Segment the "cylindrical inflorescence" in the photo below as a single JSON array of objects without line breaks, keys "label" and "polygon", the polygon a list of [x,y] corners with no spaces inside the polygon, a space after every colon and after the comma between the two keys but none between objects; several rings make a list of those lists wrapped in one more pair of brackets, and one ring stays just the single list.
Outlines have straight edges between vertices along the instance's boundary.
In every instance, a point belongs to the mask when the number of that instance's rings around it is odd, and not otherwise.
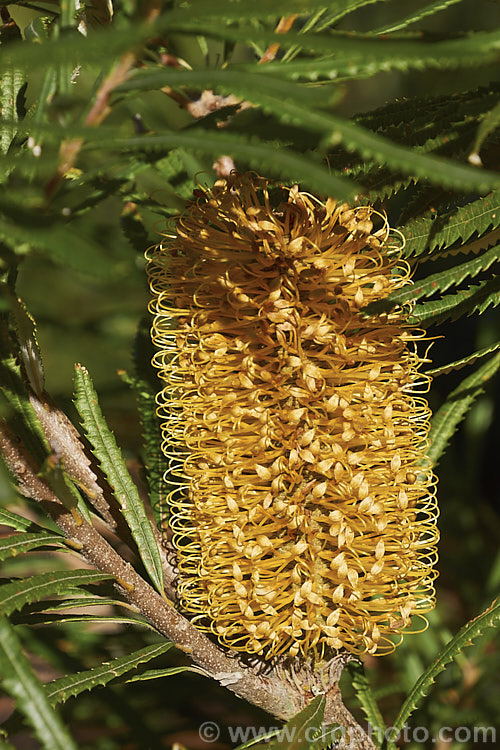
[{"label": "cylindrical inflorescence", "polygon": [[210,630],[229,648],[269,657],[283,655],[319,658],[342,647],[354,653],[383,653],[392,650],[413,617],[433,607],[437,536],[435,480],[425,455],[430,413],[422,393],[428,389],[428,378],[418,372],[420,361],[413,342],[425,334],[407,325],[407,308],[369,315],[363,309],[409,282],[409,268],[400,260],[400,250],[384,218],[369,207],[350,208],[329,198],[325,203],[295,188],[277,188],[253,174],[234,174],[200,195],[177,221],[175,233],[151,253],[149,265],[157,367],[165,386],[159,397],[165,451],[170,460],[169,481],[178,483],[169,500],[170,524],[178,559],[180,604],[199,626]]}]

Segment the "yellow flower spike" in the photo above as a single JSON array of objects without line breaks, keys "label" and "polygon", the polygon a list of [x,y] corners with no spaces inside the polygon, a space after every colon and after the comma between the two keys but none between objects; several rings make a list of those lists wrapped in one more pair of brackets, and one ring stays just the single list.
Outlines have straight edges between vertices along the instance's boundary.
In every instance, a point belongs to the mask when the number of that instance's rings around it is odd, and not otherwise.
[{"label": "yellow flower spike", "polygon": [[425,456],[430,411],[421,393],[427,391],[429,378],[421,374],[414,342],[424,335],[407,324],[408,307],[368,317],[360,309],[409,283],[409,269],[400,256],[401,241],[371,207],[350,208],[329,198],[325,203],[295,188],[278,188],[254,174],[234,174],[200,195],[177,221],[175,233],[151,253],[149,264],[156,364],[165,386],[158,399],[166,453],[179,486],[169,497],[170,523],[178,559],[180,603],[198,627],[211,630],[225,646],[269,658],[280,655],[320,658],[342,648],[354,653],[388,653],[413,618],[433,608],[437,538],[435,480]]}]

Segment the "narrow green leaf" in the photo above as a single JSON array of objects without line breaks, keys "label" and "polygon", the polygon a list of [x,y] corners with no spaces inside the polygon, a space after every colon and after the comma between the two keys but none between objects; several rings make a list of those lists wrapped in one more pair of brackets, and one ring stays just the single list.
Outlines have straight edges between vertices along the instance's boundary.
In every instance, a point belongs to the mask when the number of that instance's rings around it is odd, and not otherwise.
[{"label": "narrow green leaf", "polygon": [[316,27],[319,32],[327,28],[330,28],[347,15],[359,8],[379,2],[388,2],[388,0],[344,0],[344,2],[339,2],[332,4],[327,8],[318,9],[318,13],[322,11],[324,14],[326,10],[328,10]]},{"label": "narrow green leaf", "polygon": [[[167,85],[174,87],[186,86],[212,89],[225,92],[232,91],[278,116],[283,122],[299,124],[322,135],[322,145],[341,144],[349,151],[357,151],[365,158],[372,158],[401,172],[423,178],[437,184],[462,190],[469,189],[484,192],[500,186],[500,177],[496,174],[451,160],[406,148],[349,120],[321,112],[314,108],[317,93],[306,93],[299,87],[253,72],[239,73],[234,70],[190,71],[177,71],[170,69],[154,73],[141,72],[129,82],[122,86],[121,91],[136,87],[157,88]],[[142,143],[144,148],[181,145],[212,153],[228,153],[250,159],[253,143],[259,143],[254,139],[251,146],[247,143],[245,155],[240,138],[237,142],[234,135],[227,133],[206,133],[195,128],[190,133],[199,132],[199,142],[182,141],[186,133],[145,136],[139,139],[119,139],[120,148],[129,148]],[[345,193],[354,183],[331,174],[330,179]],[[293,179],[303,179],[311,185],[312,180],[302,177],[304,170],[299,161],[300,170],[293,176],[283,169],[277,172]],[[291,157],[291,152],[283,149],[280,160]],[[259,149],[270,147],[260,142]],[[254,160],[261,154],[253,153]],[[335,195],[335,190],[330,190],[329,195]],[[112,148],[111,142],[103,144]],[[89,147],[100,147],[96,144]]]},{"label": "narrow green leaf", "polygon": [[270,742],[268,746],[270,750],[312,750],[315,746],[315,739],[321,736],[324,711],[326,700],[324,696],[321,695],[316,697],[309,703],[307,707],[294,717],[280,730],[278,738]]},{"label": "narrow green leaf", "polygon": [[388,0],[274,0],[273,4],[265,0],[255,0],[251,4],[244,0],[229,3],[225,0],[213,0],[209,3],[204,0],[198,0],[162,14],[152,23],[135,23],[128,28],[118,25],[112,25],[97,30],[85,37],[81,35],[62,35],[57,40],[53,37],[44,44],[11,43],[0,56],[0,71],[7,71],[13,68],[33,70],[46,68],[48,59],[52,66],[66,65],[75,65],[84,61],[86,66],[94,64],[101,65],[103,57],[110,59],[138,46],[163,33],[168,33],[185,21],[195,19],[222,18],[225,22],[238,19],[264,19],[278,20],[280,16],[295,13],[307,15],[322,9],[330,9],[333,15],[332,22],[354,9],[377,2],[384,2]]},{"label": "narrow green leaf", "polygon": [[0,508],[0,525],[6,526],[14,529],[17,531],[25,531],[31,528],[41,528],[37,523],[29,519],[27,519],[15,513],[13,513],[3,508]]},{"label": "narrow green leaf", "polygon": [[123,232],[126,238],[134,249],[143,256],[145,250],[151,243],[149,239],[147,230],[139,213],[135,204],[127,203],[122,211],[120,218],[120,224]]},{"label": "narrow green leaf", "polygon": [[497,599],[481,614],[466,624],[461,629],[441,651],[436,658],[417,681],[404,702],[393,725],[394,736],[402,729],[405,723],[422,698],[428,691],[438,674],[444,670],[445,666],[460,654],[463,648],[472,645],[474,639],[482,635],[484,630],[488,627],[497,627],[500,623],[500,603]]},{"label": "narrow green leaf", "polygon": [[36,324],[33,318],[20,298],[16,297],[8,288],[6,290],[11,307],[12,317],[15,325],[16,333],[19,345],[19,354],[22,361],[27,378],[33,391],[40,397],[44,390],[44,373],[40,349],[37,338]]},{"label": "narrow green leaf", "polygon": [[96,624],[102,623],[107,624],[114,623],[134,626],[138,625],[158,633],[157,629],[150,623],[145,620],[118,615],[112,616],[106,616],[87,614],[76,615],[69,614],[65,615],[59,614],[30,614],[28,615],[20,615],[15,618],[15,625],[25,625],[31,627],[35,625],[55,625],[79,622],[90,622]]},{"label": "narrow green leaf", "polygon": [[46,694],[49,702],[53,706],[79,694],[86,690],[91,690],[98,686],[104,686],[112,680],[134,669],[139,665],[165,653],[174,645],[169,642],[164,642],[151,645],[115,659],[92,669],[80,672],[52,681],[45,686]]},{"label": "narrow green leaf", "polygon": [[159,679],[165,677],[170,676],[188,671],[196,671],[196,668],[189,666],[179,666],[170,668],[162,669],[148,670],[140,674],[134,676],[126,680],[127,683]]},{"label": "narrow green leaf", "polygon": [[180,20],[192,18],[219,18],[225,22],[242,20],[259,19],[263,20],[276,19],[280,16],[295,13],[304,16],[319,10],[328,10],[332,15],[331,22],[338,20],[355,9],[377,2],[384,2],[388,0],[273,0],[273,4],[265,0],[254,0],[251,4],[244,0],[233,0],[229,3],[225,0],[212,0],[208,3],[204,0],[193,0],[184,7],[180,7],[164,16],[164,20],[166,24],[174,25]]},{"label": "narrow green leaf", "polygon": [[500,189],[460,207],[444,212],[429,211],[425,216],[411,221],[400,228],[404,235],[406,241],[404,251],[405,257],[421,255],[424,251],[429,252],[436,248],[448,247],[459,240],[465,243],[474,233],[482,235],[490,228],[495,228],[500,225]]},{"label": "narrow green leaf", "polygon": [[104,247],[74,227],[54,221],[52,225],[40,221],[36,227],[11,221],[6,218],[0,218],[0,238],[15,251],[21,245],[25,244],[33,248],[38,248],[44,251],[56,262],[66,264],[78,271],[88,275],[108,278],[114,273],[113,264],[109,260],[109,251]]},{"label": "narrow green leaf", "polygon": [[22,378],[21,371],[14,355],[14,344],[4,323],[0,321],[0,390],[2,397],[8,408],[6,420],[14,433],[20,438],[24,447],[38,463],[42,463],[50,450],[39,421],[29,400],[28,394]]},{"label": "narrow green leaf", "polygon": [[38,98],[33,116],[33,123],[38,124],[42,123],[46,117],[48,107],[56,89],[56,70],[52,67],[45,67],[41,86],[38,93]]},{"label": "narrow green leaf", "polygon": [[16,580],[0,587],[0,613],[7,615],[20,609],[26,604],[37,601],[54,594],[61,595],[71,587],[83,586],[96,583],[105,580],[111,580],[113,576],[96,571],[88,570],[74,570],[70,571],[58,571],[32,576],[26,579]]},{"label": "narrow green leaf", "polygon": [[142,560],[147,571],[158,591],[163,592],[163,571],[159,549],[149,520],[137,489],[130,476],[120,450],[113,435],[104,420],[92,382],[88,373],[82,366],[76,366],[75,374],[76,405],[82,419],[83,426],[89,440],[94,447],[95,453],[121,507],[123,515],[130,529]]},{"label": "narrow green leaf", "polygon": [[[25,80],[23,72],[14,68],[0,76],[0,111],[4,121],[16,121],[20,118],[17,106],[18,98],[22,96],[25,85]],[[5,124],[0,127],[0,152],[7,153],[16,134],[16,130],[15,126]]]},{"label": "narrow green leaf", "polygon": [[500,367],[500,353],[498,353],[474,372],[463,380],[460,384],[447,398],[445,402],[432,418],[430,436],[430,447],[428,451],[428,457],[435,465],[444,451],[450,439],[472,404],[482,391],[485,383],[492,378]]},{"label": "narrow green leaf", "polygon": [[[261,75],[280,75],[294,80],[333,81],[355,78],[370,77],[376,73],[397,70],[404,72],[413,69],[451,69],[496,63],[500,42],[500,34],[496,31],[483,31],[440,41],[428,41],[423,45],[420,35],[378,39],[372,37],[352,34],[333,33],[322,35],[301,35],[289,33],[280,37],[280,45],[287,47],[293,44],[300,44],[311,52],[324,55],[320,58],[301,58],[288,63],[272,62],[261,66]],[[205,25],[205,33],[237,40],[243,33],[230,29]],[[269,32],[253,32],[252,41],[270,42],[273,35]],[[243,64],[241,70],[251,69],[251,64]]]},{"label": "narrow green leaf", "polygon": [[348,666],[348,670],[352,677],[352,684],[356,693],[356,696],[367,719],[370,725],[373,739],[373,732],[381,740],[385,737],[386,726],[377,704],[367,675],[363,664],[351,662]]},{"label": "narrow green leaf", "polygon": [[314,190],[325,195],[331,195],[348,200],[353,198],[359,188],[352,181],[329,174],[328,169],[314,162],[311,155],[299,155],[285,148],[277,148],[276,144],[263,142],[254,138],[250,139],[228,133],[207,131],[200,128],[194,128],[186,132],[168,132],[157,135],[105,140],[86,145],[91,149],[111,149],[121,151],[163,151],[172,147],[184,147],[198,153],[204,153],[212,155],[228,154],[271,176],[276,175],[291,181],[300,181]]},{"label": "narrow green leaf", "polygon": [[[18,106],[18,100],[22,95],[22,91],[24,84],[24,77],[21,71],[13,66],[0,77],[0,110],[1,118],[5,123],[10,121],[14,125],[1,125],[0,130],[0,152],[6,154],[16,134],[15,122],[22,116]],[[0,28],[0,45],[3,55],[14,45],[18,44],[22,39],[20,30],[16,23],[12,21],[3,23]]]},{"label": "narrow green leaf", "polygon": [[96,596],[92,593],[84,590],[77,590],[78,596],[71,596],[65,595],[63,600],[50,600],[34,603],[26,607],[26,612],[31,613],[57,612],[63,610],[77,608],[104,606],[120,606],[138,613],[138,609],[135,606],[121,600]]},{"label": "narrow green leaf", "polygon": [[78,750],[71,737],[47,699],[44,688],[34,673],[32,668],[23,652],[20,642],[13,628],[5,617],[0,616],[0,670],[3,676],[3,687],[16,701],[18,709],[22,712],[26,720],[33,728],[38,739],[46,750]]},{"label": "narrow green leaf", "polygon": [[144,464],[147,474],[150,501],[157,523],[161,524],[162,516],[160,509],[163,497],[168,493],[168,488],[163,488],[165,471],[169,468],[161,447],[163,439],[160,422],[156,412],[156,393],[150,383],[140,378],[132,378],[125,373],[119,373],[123,380],[129,384],[136,396],[141,423],[144,451]]},{"label": "narrow green leaf", "polygon": [[[23,553],[36,548],[47,545],[53,545],[67,548],[62,537],[59,535],[41,532],[31,533],[14,534],[6,537],[0,538],[0,561]],[[0,522],[2,522],[2,518],[0,513]]]},{"label": "narrow green leaf", "polygon": [[380,27],[370,32],[371,34],[376,35],[386,34],[403,29],[421,20],[445,9],[462,1],[463,0],[434,0],[434,1],[410,14],[403,17],[400,21],[391,23]]},{"label": "narrow green leaf", "polygon": [[486,270],[494,263],[500,259],[500,244],[485,252],[475,259],[431,275],[422,280],[417,281],[414,285],[410,285],[399,291],[388,296],[381,304],[390,306],[403,304],[410,301],[416,301],[424,297],[429,297],[439,292],[444,292],[454,285],[458,286],[468,277],[473,277]]},{"label": "narrow green leaf", "polygon": [[476,312],[481,313],[489,307],[494,307],[500,305],[500,277],[496,276],[460,291],[455,294],[446,295],[438,300],[416,305],[408,321],[411,324],[426,326],[442,324],[447,319],[455,320],[464,315],[469,315]]},{"label": "narrow green leaf", "polygon": [[479,125],[472,153],[469,157],[469,161],[476,164],[479,157],[479,152],[483,143],[490,133],[491,133],[500,126],[500,102],[498,102],[495,107],[488,112]]},{"label": "narrow green leaf", "polygon": [[[79,34],[67,34],[57,37],[53,36],[44,43],[15,43],[4,49],[0,58],[0,71],[7,71],[13,68],[28,70],[38,69],[42,71],[46,68],[48,62],[53,66],[74,65],[85,60],[86,65],[95,64],[101,65],[103,58],[111,59],[122,54],[128,49],[148,40],[154,32],[150,25],[138,23],[127,29],[120,27],[109,28],[103,29],[86,37]],[[157,27],[161,28],[160,18]]]},{"label": "narrow green leaf", "polygon": [[499,342],[490,346],[477,351],[458,360],[456,360],[446,365],[426,371],[426,374],[436,377],[445,374],[447,374],[453,370],[461,369],[462,367],[473,364],[479,359],[500,349],[500,342]]}]

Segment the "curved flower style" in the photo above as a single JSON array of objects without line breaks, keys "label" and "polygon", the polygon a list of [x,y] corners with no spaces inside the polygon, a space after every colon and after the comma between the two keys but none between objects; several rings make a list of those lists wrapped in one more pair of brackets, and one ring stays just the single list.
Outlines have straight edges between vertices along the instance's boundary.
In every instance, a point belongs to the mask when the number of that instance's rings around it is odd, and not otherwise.
[{"label": "curved flower style", "polygon": [[[362,308],[410,282],[386,221],[369,207],[350,208],[329,198],[325,204],[296,188],[277,188],[253,174],[233,175],[200,194],[177,223],[175,234],[154,250],[149,262],[156,364],[166,385],[159,398],[165,446],[177,487],[169,497],[170,521],[178,559],[180,603],[200,627],[209,629],[228,647],[268,658],[282,654],[319,658],[342,647],[354,653],[391,651],[413,616],[433,608],[437,533],[435,481],[425,454],[430,412],[421,392],[427,390],[429,378],[418,373],[420,361],[412,343],[425,334],[408,327],[404,308],[367,317]],[[374,232],[372,218],[383,225]]]}]

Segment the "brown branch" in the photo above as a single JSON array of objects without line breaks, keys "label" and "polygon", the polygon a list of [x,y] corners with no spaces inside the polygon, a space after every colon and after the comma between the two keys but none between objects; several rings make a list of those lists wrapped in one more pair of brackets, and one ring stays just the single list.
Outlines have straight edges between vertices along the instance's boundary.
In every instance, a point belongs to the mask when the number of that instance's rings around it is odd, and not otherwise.
[{"label": "brown branch", "polygon": [[87,562],[99,570],[114,576],[118,590],[160,633],[173,642],[208,676],[222,684],[237,695],[282,720],[288,720],[305,707],[315,695],[323,692],[326,696],[325,724],[334,723],[346,728],[351,750],[375,750],[374,745],[343,705],[337,683],[346,660],[343,654],[333,660],[327,675],[312,671],[306,664],[291,676],[279,666],[262,675],[258,668],[244,664],[238,656],[229,656],[178,612],[169,600],[159,595],[116,551],[93,526],[80,517],[76,517],[64,506],[44,480],[39,477],[31,459],[7,427],[0,428],[0,450],[9,469],[18,481],[21,493],[39,502]]},{"label": "brown branch", "polygon": [[[55,406],[46,394],[41,399],[31,391],[29,395],[30,402],[40,422],[50,447],[59,460],[63,462],[64,469],[70,477],[85,493],[89,501],[101,516],[110,530],[116,534],[121,541],[126,543],[131,549],[135,548],[130,532],[110,488],[106,481],[107,493],[103,490],[87,456],[81,437],[67,416]],[[167,540],[162,538],[155,524],[151,523],[161,555],[165,590],[170,599],[176,600],[175,571],[170,561],[172,550]]]},{"label": "brown branch", "polygon": [[145,581],[138,575],[131,565],[123,560],[106,540],[89,524],[83,519],[76,520],[44,481],[35,474],[28,458],[12,434],[5,427],[0,434],[0,449],[9,469],[17,478],[22,493],[39,502],[69,539],[79,547],[79,552],[88,562],[101,571],[113,575],[117,580],[117,588],[149,621],[158,631],[171,640],[211,677],[225,685],[238,695],[261,707],[280,718],[287,718],[294,715],[302,706],[297,690],[275,677],[259,676],[243,667],[238,659],[227,656],[206,636],[181,615],[168,600],[164,599]]},{"label": "brown branch", "polygon": [[109,500],[105,495],[102,488],[98,483],[96,474],[91,468],[91,463],[86,454],[79,434],[67,416],[45,397],[41,399],[33,393],[29,393],[29,399],[31,404],[46,436],[52,450],[63,463],[65,471],[82,489],[95,509],[114,531],[117,527],[116,508],[112,511]]}]

